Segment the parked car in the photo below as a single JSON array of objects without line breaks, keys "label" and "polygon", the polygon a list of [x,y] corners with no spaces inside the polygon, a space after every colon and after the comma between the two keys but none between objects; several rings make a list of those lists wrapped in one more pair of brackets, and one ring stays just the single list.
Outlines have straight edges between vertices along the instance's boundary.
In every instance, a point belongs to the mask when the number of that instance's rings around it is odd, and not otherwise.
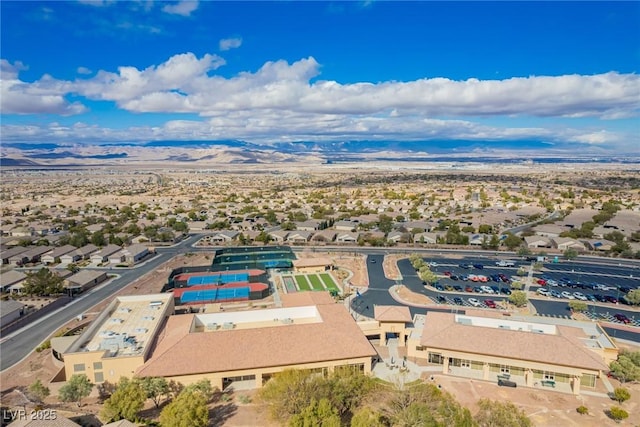
[{"label": "parked car", "polygon": [[618,289],[620,289],[620,292],[625,293],[625,294],[631,291],[633,289],[627,286],[622,286]]},{"label": "parked car", "polygon": [[550,296],[551,295],[549,290],[545,288],[538,288],[536,292],[540,295],[546,296]]},{"label": "parked car", "polygon": [[606,297],[600,294],[593,294],[594,298],[599,302],[607,302],[607,301]]},{"label": "parked car", "polygon": [[595,302],[597,301],[595,297],[594,296],[590,294],[586,294],[586,296],[587,300],[591,302]]},{"label": "parked car", "polygon": [[561,293],[555,290],[550,290],[550,295],[555,298],[562,298],[562,297]]},{"label": "parked car", "polygon": [[547,285],[549,286],[556,287],[559,285],[558,282],[552,279],[548,279],[547,281]]},{"label": "parked car", "polygon": [[511,261],[503,260],[501,260],[496,262],[496,265],[502,267],[511,267],[515,266],[515,262]]},{"label": "parked car", "polygon": [[537,279],[536,283],[542,286],[543,286],[547,285],[547,281],[545,279],[539,278],[541,279]]},{"label": "parked car", "polygon": [[475,307],[477,307],[481,306],[481,304],[479,300],[475,298],[469,298],[468,301],[468,303]]},{"label": "parked car", "polygon": [[473,287],[469,286],[466,286],[465,288],[465,292],[473,292]]},{"label": "parked car", "polygon": [[437,302],[442,304],[445,303],[446,303],[446,298],[444,296],[440,295],[438,295],[437,298]]},{"label": "parked car", "polygon": [[496,286],[490,286],[490,287],[493,291],[496,294],[500,293],[500,288]]},{"label": "parked car", "polygon": [[484,303],[487,307],[491,308],[495,308],[497,307],[495,302],[492,300],[485,300]]},{"label": "parked car", "polygon": [[500,292],[503,294],[507,295],[511,295],[512,293],[510,289],[506,287],[502,287],[501,289],[500,287]]},{"label": "parked car", "polygon": [[452,275],[453,274],[449,271],[445,271],[444,270],[443,275],[448,277]]},{"label": "parked car", "polygon": [[630,319],[625,315],[621,313],[618,313],[614,315],[614,317],[615,319],[625,324],[631,323],[631,319]]},{"label": "parked car", "polygon": [[459,267],[464,269],[468,269],[470,268],[470,264],[465,263],[461,263],[460,265],[459,263]]},{"label": "parked car", "polygon": [[483,293],[492,294],[494,293],[493,289],[491,287],[484,285],[479,287],[481,289]]},{"label": "parked car", "polygon": [[435,289],[437,289],[439,291],[444,291],[444,287],[438,283],[434,284]]},{"label": "parked car", "polygon": [[458,292],[462,292],[463,291],[462,287],[458,285],[454,285],[453,288],[454,290]]},{"label": "parked car", "polygon": [[571,294],[571,293],[567,291],[562,291],[564,292],[561,292],[562,297],[567,299],[571,299],[572,300],[576,298]]},{"label": "parked car", "polygon": [[429,262],[428,265],[430,267],[438,267],[438,263],[431,261],[433,262]]},{"label": "parked car", "polygon": [[478,280],[481,282],[486,283],[488,282],[488,278],[486,276],[482,275],[478,275]]},{"label": "parked car", "polygon": [[606,301],[611,303],[616,304],[619,302],[617,298],[612,296],[605,296]]},{"label": "parked car", "polygon": [[456,305],[463,305],[463,300],[459,297],[454,297],[453,300]]},{"label": "parked car", "polygon": [[478,264],[473,264],[473,267],[477,269],[482,269],[484,268],[483,264],[477,263]]},{"label": "parked car", "polygon": [[573,295],[576,299],[583,301],[587,301],[587,298],[583,293],[579,292],[574,292]]},{"label": "parked car", "polygon": [[459,280],[458,276],[457,275],[453,275],[453,273],[450,277],[450,279],[455,280],[455,281]]},{"label": "parked car", "polygon": [[483,293],[483,291],[481,287],[474,287],[473,290],[473,292],[478,293]]}]

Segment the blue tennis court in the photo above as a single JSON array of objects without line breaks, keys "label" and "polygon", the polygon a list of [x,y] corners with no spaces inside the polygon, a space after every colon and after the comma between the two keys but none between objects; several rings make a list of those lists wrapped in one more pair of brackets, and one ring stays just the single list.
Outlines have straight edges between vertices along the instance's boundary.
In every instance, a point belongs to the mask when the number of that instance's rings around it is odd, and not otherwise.
[{"label": "blue tennis court", "polygon": [[224,284],[240,282],[249,282],[249,273],[230,273],[232,274],[219,273],[210,275],[202,276],[195,276],[188,278],[187,282],[187,286],[194,286],[216,284]]},{"label": "blue tennis court", "polygon": [[181,304],[198,303],[212,301],[223,301],[245,299],[249,299],[250,287],[242,287],[240,288],[229,288],[215,289],[196,291],[188,291],[183,293],[180,299]]}]

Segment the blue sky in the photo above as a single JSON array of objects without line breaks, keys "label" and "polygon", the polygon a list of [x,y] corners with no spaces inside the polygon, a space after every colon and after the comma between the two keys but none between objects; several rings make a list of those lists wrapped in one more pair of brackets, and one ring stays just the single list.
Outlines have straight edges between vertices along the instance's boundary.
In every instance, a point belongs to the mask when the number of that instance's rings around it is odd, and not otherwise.
[{"label": "blue sky", "polygon": [[640,2],[195,2],[121,1],[1,2],[2,136],[3,141],[80,143],[132,141],[241,139],[264,144],[283,141],[406,140],[484,140],[489,150],[493,141],[512,141],[514,147],[532,140],[547,142],[550,150],[578,146],[595,153],[640,153]]}]

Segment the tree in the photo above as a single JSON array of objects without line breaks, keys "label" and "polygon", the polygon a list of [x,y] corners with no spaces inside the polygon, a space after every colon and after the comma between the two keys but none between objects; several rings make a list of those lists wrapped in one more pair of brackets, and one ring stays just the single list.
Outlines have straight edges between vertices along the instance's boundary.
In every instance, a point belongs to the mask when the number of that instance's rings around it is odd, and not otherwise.
[{"label": "tree", "polygon": [[583,312],[587,311],[588,307],[587,303],[583,301],[569,301],[568,305],[570,309],[574,312]]},{"label": "tree", "polygon": [[625,297],[626,301],[633,305],[637,305],[640,304],[640,289],[634,289],[627,293]]},{"label": "tree", "polygon": [[258,236],[255,237],[255,241],[259,242],[263,242],[265,245],[269,243],[272,239],[270,235],[266,232],[265,231],[261,231]]},{"label": "tree", "polygon": [[212,400],[214,395],[215,391],[211,384],[210,380],[206,379],[201,380],[191,384],[185,387],[184,391],[188,392],[192,392],[200,395],[204,398],[206,403]]},{"label": "tree", "polygon": [[618,356],[618,359],[610,363],[610,368],[616,378],[618,378],[621,382],[632,381],[636,381],[640,380],[640,351],[630,352],[622,350]]},{"label": "tree", "polygon": [[145,391],[138,380],[130,380],[124,377],[120,381],[114,393],[105,401],[101,414],[102,418],[110,422],[126,419],[132,421],[136,419],[139,411],[143,409],[145,401],[147,397]]},{"label": "tree", "polygon": [[431,271],[429,267],[425,265],[425,266],[421,267],[418,273],[419,276],[421,280],[428,284],[432,284],[436,282],[437,280],[437,275],[433,272]]},{"label": "tree", "polygon": [[35,382],[30,385],[28,389],[29,395],[39,402],[41,402],[50,395],[50,389],[42,384],[41,380],[37,379]]},{"label": "tree", "polygon": [[362,408],[353,414],[350,426],[353,427],[384,427],[385,423],[383,422],[382,417],[380,413],[371,409],[371,408],[366,407]]},{"label": "tree", "polygon": [[23,292],[29,295],[36,295],[41,296],[61,293],[64,289],[62,277],[51,271],[46,268],[42,268],[36,272],[26,272],[27,277],[24,283]]},{"label": "tree", "polygon": [[208,425],[209,421],[209,415],[207,405],[205,399],[202,394],[194,391],[183,390],[176,399],[166,406],[162,411],[160,415],[160,422],[162,426],[177,427],[204,427]]},{"label": "tree", "polygon": [[563,253],[564,258],[568,260],[572,260],[578,257],[578,253],[575,249],[571,248],[567,248]]},{"label": "tree", "polygon": [[621,404],[626,401],[630,399],[631,395],[628,389],[623,387],[618,387],[614,389],[613,395],[613,399],[617,401]]},{"label": "tree", "polygon": [[91,243],[96,246],[101,247],[105,246],[106,244],[106,240],[104,235],[102,231],[98,231],[94,233],[93,233],[91,237]]},{"label": "tree", "polygon": [[393,226],[393,218],[387,215],[383,214],[381,214],[378,218],[378,229],[384,233],[388,233],[392,230]]},{"label": "tree", "polygon": [[159,408],[161,402],[163,397],[169,395],[169,383],[165,378],[161,377],[145,377],[140,380],[140,384],[143,390],[145,391],[146,397],[152,400],[156,408]]},{"label": "tree", "polygon": [[527,247],[523,245],[524,246],[519,247],[517,253],[518,255],[523,257],[531,254],[531,250]]},{"label": "tree", "polygon": [[321,427],[340,427],[341,424],[337,409],[333,407],[328,399],[324,398],[319,401],[312,400],[309,406],[303,408],[299,414],[295,414],[289,421],[288,425],[292,427],[323,426]]},{"label": "tree", "polygon": [[629,416],[628,412],[621,408],[616,406],[612,406],[609,411],[608,414],[611,418],[617,422],[621,421],[625,419]]},{"label": "tree", "polygon": [[480,399],[478,402],[479,410],[474,419],[480,427],[528,427],[532,426],[531,420],[526,416],[525,412],[510,402],[503,402],[486,399]]},{"label": "tree", "polygon": [[81,405],[81,400],[90,395],[93,385],[85,374],[73,374],[67,383],[60,388],[59,393],[60,400],[64,402],[76,402],[79,408]]},{"label": "tree", "polygon": [[500,245],[500,241],[498,235],[496,234],[492,234],[488,244],[490,249],[496,250],[498,249]]},{"label": "tree", "polygon": [[508,233],[506,238],[503,240],[503,244],[511,251],[518,247],[522,244],[522,240],[517,236],[513,234],[509,233]]},{"label": "tree", "polygon": [[517,290],[511,293],[508,298],[510,302],[518,307],[523,307],[527,305],[528,301],[527,295],[526,292]]}]

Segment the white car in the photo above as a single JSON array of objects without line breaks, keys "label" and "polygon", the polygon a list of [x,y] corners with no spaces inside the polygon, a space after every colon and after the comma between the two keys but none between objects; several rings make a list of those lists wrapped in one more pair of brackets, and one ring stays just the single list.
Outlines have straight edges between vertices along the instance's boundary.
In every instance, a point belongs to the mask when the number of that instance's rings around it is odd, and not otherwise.
[{"label": "white car", "polygon": [[576,298],[568,291],[564,291],[560,293],[563,298],[571,299],[572,300]]},{"label": "white car", "polygon": [[470,304],[475,307],[478,307],[482,305],[480,301],[477,299],[473,298],[469,298],[468,300],[469,304]]},{"label": "white car", "polygon": [[598,286],[598,289],[605,291],[610,290],[617,290],[617,287],[608,285],[600,284],[596,286]]},{"label": "white car", "polygon": [[537,291],[538,294],[545,296],[550,296],[550,291],[548,289],[544,288],[538,288]]},{"label": "white car", "polygon": [[480,290],[481,289],[483,293],[490,294],[494,294],[494,292],[492,288],[488,286],[480,286]]},{"label": "white car", "polygon": [[587,298],[583,293],[579,292],[574,292],[573,295],[576,299],[583,301],[587,301]]},{"label": "white car", "polygon": [[515,263],[512,261],[501,260],[496,262],[496,265],[502,267],[511,267],[515,266]]},{"label": "white car", "polygon": [[547,280],[547,285],[554,287],[558,286],[559,285],[558,282],[552,279],[548,279],[550,280]]},{"label": "white car", "polygon": [[429,262],[428,265],[430,267],[438,267],[438,263],[434,262]]}]

